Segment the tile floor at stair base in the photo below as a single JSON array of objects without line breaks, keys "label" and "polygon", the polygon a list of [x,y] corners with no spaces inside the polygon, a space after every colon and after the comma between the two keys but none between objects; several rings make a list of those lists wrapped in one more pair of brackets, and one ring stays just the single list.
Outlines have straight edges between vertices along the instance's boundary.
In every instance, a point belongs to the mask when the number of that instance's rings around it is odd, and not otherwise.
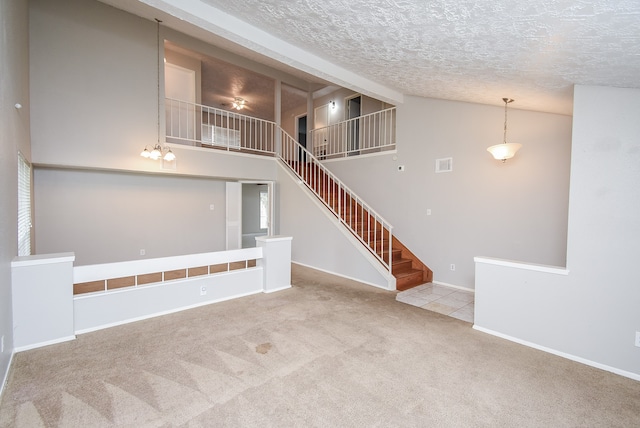
[{"label": "tile floor at stair base", "polygon": [[450,316],[468,322],[473,323],[474,319],[474,293],[472,292],[431,283],[427,283],[398,293],[396,297],[397,301]]}]

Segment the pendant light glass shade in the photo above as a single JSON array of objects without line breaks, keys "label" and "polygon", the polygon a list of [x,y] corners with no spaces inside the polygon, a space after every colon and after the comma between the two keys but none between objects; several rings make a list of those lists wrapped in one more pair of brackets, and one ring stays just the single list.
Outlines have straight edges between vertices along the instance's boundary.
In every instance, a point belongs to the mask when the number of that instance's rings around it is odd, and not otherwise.
[{"label": "pendant light glass shade", "polygon": [[172,161],[176,159],[176,157],[169,147],[168,152],[164,155],[163,159],[166,161]]},{"label": "pendant light glass shade", "polygon": [[162,157],[162,153],[161,148],[159,145],[156,145],[150,154],[150,158],[153,160],[157,160],[161,158]]},{"label": "pendant light glass shade", "polygon": [[500,160],[505,161],[513,157],[516,153],[522,146],[522,144],[516,143],[501,143],[487,148],[487,152],[488,150],[496,160]]}]

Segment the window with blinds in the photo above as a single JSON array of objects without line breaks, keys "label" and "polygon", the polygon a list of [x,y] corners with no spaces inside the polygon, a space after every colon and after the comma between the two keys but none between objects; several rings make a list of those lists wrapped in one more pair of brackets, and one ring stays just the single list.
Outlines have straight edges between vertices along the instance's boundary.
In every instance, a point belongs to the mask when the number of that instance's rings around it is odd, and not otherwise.
[{"label": "window with blinds", "polygon": [[18,255],[21,256],[31,255],[31,169],[30,165],[23,156],[19,152],[18,161]]}]

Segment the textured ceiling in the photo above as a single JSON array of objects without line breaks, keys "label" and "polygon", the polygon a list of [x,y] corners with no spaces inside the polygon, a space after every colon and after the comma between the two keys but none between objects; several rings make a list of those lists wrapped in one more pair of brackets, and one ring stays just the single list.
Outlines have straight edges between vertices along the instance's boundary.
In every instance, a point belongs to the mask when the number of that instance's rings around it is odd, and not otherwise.
[{"label": "textured ceiling", "polygon": [[[210,11],[221,11],[275,38],[364,78],[403,94],[499,105],[503,96],[516,99],[515,108],[572,114],[572,88],[574,84],[640,88],[640,0],[438,0],[296,0],[190,0],[183,3],[171,0],[139,0],[145,4],[184,20],[181,7],[208,12],[203,6],[211,6]],[[212,32],[224,26],[214,14],[193,17],[194,25]],[[230,34],[228,29],[217,34],[250,50],[257,42],[240,43],[241,34]],[[297,58],[294,51],[288,61],[278,58],[282,65],[291,66]],[[269,49],[259,45],[255,50],[265,57],[269,57]],[[102,0],[123,9],[122,0]]]},{"label": "textured ceiling", "polygon": [[325,59],[406,94],[492,104],[499,104],[503,96],[515,98],[519,108],[571,113],[573,83],[640,88],[640,0],[561,0],[549,1],[527,0],[456,0],[436,1],[414,0],[245,0],[241,1],[203,0],[209,4]]}]

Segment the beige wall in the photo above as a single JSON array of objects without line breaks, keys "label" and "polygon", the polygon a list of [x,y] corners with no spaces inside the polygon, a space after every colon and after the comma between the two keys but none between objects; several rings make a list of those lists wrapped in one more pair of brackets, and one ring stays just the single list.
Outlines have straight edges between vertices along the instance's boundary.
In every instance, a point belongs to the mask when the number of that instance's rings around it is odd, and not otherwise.
[{"label": "beige wall", "polygon": [[598,367],[640,380],[640,348],[634,346],[635,336],[640,329],[640,288],[634,267],[640,252],[640,140],[640,122],[632,119],[640,116],[640,89],[575,86],[574,91],[574,111],[568,231],[567,270],[564,276],[479,262],[476,302],[476,327]]},{"label": "beige wall", "polygon": [[[485,148],[502,141],[504,110],[498,107],[406,96],[405,103],[397,108],[397,153],[327,162],[328,167],[394,225],[394,233],[424,262],[434,270],[434,280],[468,288],[474,287],[474,256],[482,255],[564,266],[566,254],[567,216],[571,133],[571,117],[510,109],[508,141],[522,143],[523,147],[516,157],[504,163],[493,160]],[[435,159],[453,156],[453,172],[435,174]],[[398,165],[405,165],[405,172],[398,172]],[[450,264],[455,264],[456,270],[450,271]]]},{"label": "beige wall", "polygon": [[[30,38],[33,160],[36,164],[90,168],[141,171],[154,173],[183,174],[233,179],[273,179],[275,175],[274,163],[271,159],[232,158],[223,154],[179,145],[172,149],[178,158],[175,169],[164,170],[161,163],[142,158],[139,154],[146,145],[155,143],[158,137],[157,114],[157,48],[155,23],[145,20],[95,1],[63,0],[54,2],[35,0],[31,2]],[[165,32],[173,33],[162,27],[160,36],[165,38]]]},{"label": "beige wall", "polygon": [[[0,142],[0,219],[0,293],[0,335],[4,340],[4,350],[0,355],[0,391],[4,385],[13,348],[13,331],[11,295],[11,262],[17,254],[17,181],[18,151],[22,152],[26,159],[31,159],[29,140],[30,115],[29,86],[28,72],[29,68],[28,47],[28,1],[24,0],[0,1],[0,77]],[[23,108],[17,109],[13,106],[19,102]]]},{"label": "beige wall", "polygon": [[[38,226],[36,237],[36,247],[39,254],[73,251],[76,255],[76,265],[103,263],[225,250],[225,182],[220,180],[191,177],[163,176],[82,170],[36,169],[34,178],[35,186],[35,216]],[[146,255],[140,255],[140,249],[145,249]]]}]

